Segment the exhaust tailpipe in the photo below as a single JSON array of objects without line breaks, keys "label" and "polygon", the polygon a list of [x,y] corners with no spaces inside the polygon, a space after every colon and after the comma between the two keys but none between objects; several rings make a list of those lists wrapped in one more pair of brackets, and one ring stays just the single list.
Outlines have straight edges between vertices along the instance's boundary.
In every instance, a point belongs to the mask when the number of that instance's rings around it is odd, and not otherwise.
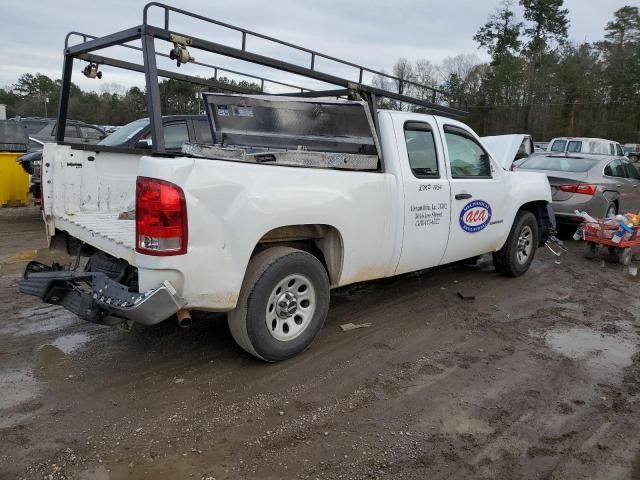
[{"label": "exhaust tailpipe", "polygon": [[185,309],[180,309],[176,314],[178,319],[178,323],[180,327],[180,328],[187,329],[191,327],[192,323],[192,318],[189,310]]}]

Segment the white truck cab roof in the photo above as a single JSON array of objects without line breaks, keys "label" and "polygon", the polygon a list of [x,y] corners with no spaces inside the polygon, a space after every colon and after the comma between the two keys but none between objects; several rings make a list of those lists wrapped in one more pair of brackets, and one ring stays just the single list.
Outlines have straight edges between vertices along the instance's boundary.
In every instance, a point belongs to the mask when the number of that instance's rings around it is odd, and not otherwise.
[{"label": "white truck cab roof", "polygon": [[558,137],[551,140],[547,148],[548,152],[564,152],[573,153],[578,152],[585,153],[624,156],[624,152],[621,145],[617,142],[610,140],[600,138],[578,137]]}]

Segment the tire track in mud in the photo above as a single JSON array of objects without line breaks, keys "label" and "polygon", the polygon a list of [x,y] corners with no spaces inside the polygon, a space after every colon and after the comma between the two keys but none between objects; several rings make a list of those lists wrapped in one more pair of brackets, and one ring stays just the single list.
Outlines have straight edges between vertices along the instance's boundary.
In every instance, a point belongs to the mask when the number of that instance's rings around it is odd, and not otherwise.
[{"label": "tire track in mud", "polygon": [[[472,270],[456,266],[337,290],[325,329],[307,353],[281,365],[262,365],[248,358],[232,345],[227,328],[203,317],[186,333],[169,326],[127,333],[103,329],[83,349],[66,357],[61,368],[42,378],[48,394],[18,406],[26,416],[10,430],[0,430],[0,441],[11,439],[0,456],[6,475],[73,477],[96,468],[109,468],[113,479],[152,476],[236,478],[427,478],[521,478],[541,475],[550,478],[606,478],[605,472],[637,472],[637,396],[640,390],[640,356],[633,356],[629,365],[602,382],[588,369],[588,362],[605,354],[590,354],[586,359],[572,358],[551,348],[548,339],[558,331],[580,329],[637,344],[639,330],[634,313],[640,305],[633,297],[622,303],[615,297],[638,285],[617,268],[581,260],[578,245],[570,244],[571,252],[557,265],[551,256],[542,251],[528,276],[506,280],[495,275],[485,259]],[[81,324],[19,336],[14,330],[5,335],[10,359],[17,367],[33,366],[32,350],[62,334],[83,333],[87,327]],[[22,299],[4,287],[17,279],[0,275],[0,315],[12,315],[26,324],[56,317],[56,311]],[[372,322],[371,328],[344,333],[337,328],[342,323]],[[477,296],[475,301],[462,301],[455,295],[458,291]]]}]

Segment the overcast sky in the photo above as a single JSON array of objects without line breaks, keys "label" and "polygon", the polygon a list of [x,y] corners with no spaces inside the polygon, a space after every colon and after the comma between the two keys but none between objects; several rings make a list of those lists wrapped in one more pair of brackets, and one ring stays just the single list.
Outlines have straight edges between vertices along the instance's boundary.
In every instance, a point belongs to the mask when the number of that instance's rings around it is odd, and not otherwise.
[{"label": "overcast sky", "polygon": [[[281,0],[275,1],[253,0],[175,0],[172,5],[300,45],[376,69],[390,70],[398,57],[403,56],[413,60],[424,58],[436,63],[447,57],[463,53],[475,53],[484,59],[484,53],[478,50],[472,36],[499,4],[500,0]],[[14,84],[20,74],[41,72],[53,78],[60,78],[64,37],[68,31],[75,30],[100,36],[140,24],[145,0],[0,0],[0,87]],[[564,0],[570,11],[570,38],[576,42],[600,40],[603,35],[603,29],[615,10],[632,1],[628,0]],[[73,79],[82,89],[102,91],[144,84],[143,75],[105,67],[103,80],[87,80],[80,73],[83,64],[76,62]],[[205,29],[193,22],[176,19],[171,29],[187,34],[202,36],[239,47],[239,36],[216,28]],[[208,54],[192,52],[197,60],[298,84],[304,83],[301,79],[287,78],[280,74]],[[248,49],[302,64],[306,59],[286,51],[277,51],[259,42],[249,40]],[[195,66],[186,64],[179,71],[199,75],[212,75]],[[112,55],[133,60],[130,51],[115,48],[108,51]],[[161,42],[156,49],[168,53],[169,45]],[[331,65],[324,65],[325,70],[336,72]],[[159,66],[171,65],[160,61]]]}]

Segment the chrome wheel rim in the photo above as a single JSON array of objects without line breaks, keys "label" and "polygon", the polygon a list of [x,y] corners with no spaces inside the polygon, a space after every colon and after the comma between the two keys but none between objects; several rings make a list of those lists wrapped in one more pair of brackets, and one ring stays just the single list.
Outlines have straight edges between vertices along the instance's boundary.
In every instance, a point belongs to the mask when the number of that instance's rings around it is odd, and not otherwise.
[{"label": "chrome wheel rim", "polygon": [[606,218],[611,217],[616,215],[616,209],[615,205],[611,205],[608,209],[606,214]]},{"label": "chrome wheel rim", "polygon": [[279,341],[290,341],[295,339],[307,329],[314,315],[317,303],[315,290],[309,278],[301,274],[293,274],[282,279],[273,289],[266,307],[266,322],[267,328],[272,337]]},{"label": "chrome wheel rim", "polygon": [[517,250],[516,256],[518,261],[521,265],[526,263],[530,257],[533,249],[533,232],[530,226],[526,225],[521,229],[518,239]]}]

